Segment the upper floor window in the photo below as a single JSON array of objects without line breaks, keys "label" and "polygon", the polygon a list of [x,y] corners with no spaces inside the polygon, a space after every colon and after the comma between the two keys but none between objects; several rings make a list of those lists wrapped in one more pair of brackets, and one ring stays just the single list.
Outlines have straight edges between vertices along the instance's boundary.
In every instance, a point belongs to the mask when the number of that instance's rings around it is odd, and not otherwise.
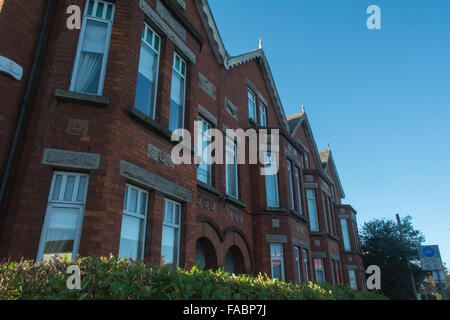
[{"label": "upper floor window", "polygon": [[145,233],[147,217],[148,192],[137,187],[126,184],[122,221],[122,226],[120,238],[119,257],[122,259],[126,257],[134,260],[143,259],[144,257]]},{"label": "upper floor window", "polygon": [[55,172],[52,180],[46,213],[36,260],[39,261],[51,261],[55,259],[67,257],[75,260],[77,256],[86,199],[89,176],[86,174],[62,172]]},{"label": "upper floor window", "polygon": [[351,251],[351,245],[350,241],[349,232],[348,226],[347,219],[343,218],[341,220],[340,218],[342,233],[343,237],[344,247],[345,251]]},{"label": "upper floor window", "polygon": [[170,108],[169,129],[173,131],[184,128],[185,90],[186,86],[186,62],[176,53],[174,53],[174,58],[172,74],[171,97]]},{"label": "upper floor window", "polygon": [[291,210],[295,210],[294,199],[293,185],[292,178],[292,174],[291,165],[290,161],[287,161],[287,166],[289,178],[288,180],[289,180],[290,198],[290,208]]},{"label": "upper floor window", "polygon": [[297,194],[297,199],[298,211],[301,216],[302,214],[302,203],[301,196],[300,179],[299,172],[297,167],[295,167],[295,175]]},{"label": "upper floor window", "polygon": [[97,0],[89,0],[86,7],[82,27],[80,34],[71,83],[71,90],[82,93],[96,95],[102,95],[107,63],[115,5],[111,3]]},{"label": "upper floor window", "polygon": [[197,147],[198,149],[198,156],[202,157],[202,161],[197,169],[197,180],[212,186],[212,175],[211,156],[210,152],[208,152],[204,155],[206,149],[211,142],[212,138],[211,137],[211,126],[208,122],[201,118],[199,118],[198,143]]},{"label": "upper floor window", "polygon": [[266,127],[267,125],[267,107],[262,104],[261,104],[259,109],[260,113],[260,124],[262,127]]},{"label": "upper floor window", "polygon": [[227,138],[226,141],[226,152],[225,157],[226,165],[226,193],[231,196],[237,199],[238,197],[238,178],[237,155],[237,143]]},{"label": "upper floor window", "polygon": [[315,194],[315,190],[311,189],[306,189],[307,197],[308,208],[310,223],[311,231],[319,231],[319,226],[317,212],[316,199]]},{"label": "upper floor window", "polygon": [[156,102],[159,67],[160,54],[161,38],[151,27],[146,24],[144,24],[142,35],[141,44],[139,65],[135,99],[135,108],[153,119],[155,118]]},{"label": "upper floor window", "polygon": [[250,90],[248,90],[248,100],[249,114],[249,118],[255,121],[256,121],[257,117],[256,112],[256,95]]},{"label": "upper floor window", "polygon": [[[267,206],[270,207],[279,207],[280,205],[279,201],[278,184],[278,180],[277,173],[275,173],[271,175],[267,174],[265,175],[266,189]],[[265,157],[266,168],[269,166],[274,164],[275,158],[274,160],[275,155],[271,153],[267,153],[266,152]]]}]

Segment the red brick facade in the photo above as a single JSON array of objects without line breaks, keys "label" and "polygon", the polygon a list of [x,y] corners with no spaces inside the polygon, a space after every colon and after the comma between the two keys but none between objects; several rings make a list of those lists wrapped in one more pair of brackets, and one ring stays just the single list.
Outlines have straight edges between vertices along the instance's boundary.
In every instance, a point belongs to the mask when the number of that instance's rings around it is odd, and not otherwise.
[{"label": "red brick facade", "polygon": [[[154,264],[160,264],[165,198],[174,200],[182,204],[180,233],[179,266],[195,265],[198,246],[203,249],[206,267],[224,267],[228,251],[232,253],[236,272],[271,274],[270,243],[282,244],[285,280],[298,281],[295,247],[300,250],[300,281],[307,279],[302,249],[307,253],[309,280],[315,280],[314,259],[323,259],[325,280],[330,283],[350,283],[348,270],[354,270],[359,290],[364,290],[364,277],[357,233],[351,231],[356,221],[356,213],[351,206],[340,204],[344,194],[329,150],[318,152],[304,112],[286,118],[262,48],[238,57],[230,57],[224,48],[206,1],[202,0],[157,0],[115,1],[115,9],[102,96],[74,95],[69,91],[80,32],[66,28],[66,10],[69,5],[78,5],[84,11],[86,0],[61,0],[54,3],[32,97],[0,216],[0,257],[36,259],[47,210],[50,190],[54,171],[89,173],[89,180],[78,251],[80,255],[106,255],[119,253],[126,184],[136,185],[149,192],[143,259]],[[194,122],[200,116],[207,117],[217,129],[280,129],[280,169],[278,175],[279,208],[267,207],[265,177],[259,174],[261,165],[238,165],[238,200],[226,196],[225,165],[212,165],[212,186],[197,183],[197,165],[171,165],[167,160],[174,146],[167,134],[169,125],[174,51],[187,61],[184,127],[194,133]],[[15,61],[25,69],[22,81],[17,81],[0,73],[1,106],[0,111],[0,172],[4,171],[37,43],[47,1],[27,1],[5,0],[0,15],[0,55]],[[133,111],[139,65],[142,30],[145,21],[161,36],[161,46],[154,121]],[[255,93],[258,102],[267,105],[267,126],[263,127],[249,120],[248,89]],[[311,231],[307,189],[314,191],[317,210],[318,231]],[[290,192],[287,160],[291,163],[293,181],[295,167],[299,170],[300,190],[293,184],[295,210],[290,210]],[[340,219],[348,220],[351,250],[345,250]],[[98,169],[82,163],[86,154],[101,157]],[[56,157],[48,158],[48,150],[56,150]],[[143,172],[145,177],[133,176],[135,169]],[[149,147],[158,153],[156,158],[149,155]],[[72,151],[73,160],[63,151]],[[160,188],[154,181],[163,181]],[[297,194],[301,195],[301,209]]]}]

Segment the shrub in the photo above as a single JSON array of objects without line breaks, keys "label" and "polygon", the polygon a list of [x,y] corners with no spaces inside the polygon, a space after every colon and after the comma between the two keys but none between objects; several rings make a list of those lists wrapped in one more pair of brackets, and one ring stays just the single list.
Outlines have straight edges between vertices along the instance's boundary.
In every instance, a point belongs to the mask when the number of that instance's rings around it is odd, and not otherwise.
[{"label": "shrub", "polygon": [[[325,284],[306,283],[298,284],[270,279],[266,276],[261,274],[255,277],[247,275],[232,275],[221,269],[214,271],[203,271],[194,266],[191,270],[184,270],[180,269],[174,272],[164,268],[150,266],[142,262],[134,262],[126,259],[121,260],[112,256],[100,258],[96,257],[80,258],[75,262],[66,260],[53,263],[46,263],[36,264],[32,261],[8,262],[0,264],[0,300],[33,299],[68,300],[117,299],[121,300],[132,299],[138,299],[215,300],[329,300],[372,299],[387,299],[383,295],[376,293],[361,293],[342,285],[336,286]],[[81,290],[69,290],[66,283],[70,275],[66,272],[68,267],[75,264],[80,267],[81,275]]]}]

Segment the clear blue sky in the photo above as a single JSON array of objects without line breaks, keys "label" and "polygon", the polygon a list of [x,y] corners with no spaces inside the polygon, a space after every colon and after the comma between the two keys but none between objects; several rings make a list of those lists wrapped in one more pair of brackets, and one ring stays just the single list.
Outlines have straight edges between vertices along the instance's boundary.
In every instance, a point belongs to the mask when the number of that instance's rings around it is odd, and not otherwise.
[{"label": "clear blue sky", "polygon": [[[286,114],[300,112],[301,104],[305,105],[319,150],[330,144],[346,195],[344,202],[353,205],[358,212],[359,225],[373,218],[395,218],[395,213],[412,216],[414,226],[424,232],[427,244],[439,244],[444,261],[450,266],[450,26],[450,0],[444,0],[347,0],[343,1],[331,0],[209,0],[217,24],[227,49],[231,55],[237,55],[257,48],[259,37],[263,38],[263,46],[270,63]],[[381,7],[382,30],[368,30],[366,26],[366,9],[371,3]]]}]

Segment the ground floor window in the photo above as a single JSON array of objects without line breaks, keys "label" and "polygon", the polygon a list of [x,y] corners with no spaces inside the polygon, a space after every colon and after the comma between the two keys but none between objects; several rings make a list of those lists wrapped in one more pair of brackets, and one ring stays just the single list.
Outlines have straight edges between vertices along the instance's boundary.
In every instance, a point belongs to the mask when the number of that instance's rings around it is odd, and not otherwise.
[{"label": "ground floor window", "polygon": [[76,260],[77,256],[80,238],[88,185],[89,175],[79,173],[59,172],[55,172],[52,180],[48,202],[37,255],[36,261],[50,261],[65,257]]},{"label": "ground floor window", "polygon": [[272,278],[274,279],[285,280],[284,266],[283,245],[281,244],[272,243],[271,245],[270,243],[271,266]]},{"label": "ground floor window", "polygon": [[119,252],[119,258],[129,258],[134,260],[143,259],[144,257],[145,231],[147,218],[148,192],[140,188],[127,184],[126,187],[125,192],[121,232]]},{"label": "ground floor window", "polygon": [[309,270],[308,255],[308,251],[305,249],[303,249],[303,261],[305,272],[305,282],[309,282]]},{"label": "ground floor window", "polygon": [[355,290],[358,290],[358,288],[356,274],[355,270],[348,270],[350,285],[351,288]]},{"label": "ground floor window", "polygon": [[165,204],[162,235],[161,256],[161,265],[170,269],[173,270],[177,269],[179,265],[180,231],[181,217],[181,204],[166,198]]},{"label": "ground floor window", "polygon": [[300,254],[298,246],[297,248],[296,246],[294,250],[295,252],[296,269],[297,271],[297,279],[300,284],[301,281],[301,271]]},{"label": "ground floor window", "polygon": [[325,282],[325,276],[324,263],[323,259],[314,259],[314,263],[316,279],[316,282]]}]

